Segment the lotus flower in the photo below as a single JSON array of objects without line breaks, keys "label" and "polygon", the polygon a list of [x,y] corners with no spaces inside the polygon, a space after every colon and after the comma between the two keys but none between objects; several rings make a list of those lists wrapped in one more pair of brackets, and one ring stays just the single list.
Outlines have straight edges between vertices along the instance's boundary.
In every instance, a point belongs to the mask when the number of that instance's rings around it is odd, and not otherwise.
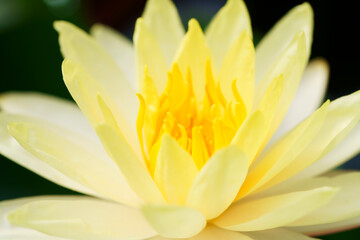
[{"label": "lotus flower", "polygon": [[214,239],[265,240],[311,239],[306,235],[317,235],[354,227],[360,223],[360,172],[331,170],[358,153],[360,148],[360,91],[321,105],[327,83],[328,67],[325,60],[317,59],[307,64],[312,43],[313,17],[311,6],[307,3],[297,6],[281,19],[254,49],[250,20],[245,4],[240,0],[229,0],[213,19],[204,33],[196,20],[191,18],[186,34],[180,21],[176,8],[170,0],[149,0],[143,16],[136,21],[133,46],[125,37],[105,26],[95,25],[88,34],[69,23],[61,21],[54,23],[60,37],[61,51],[65,59],[62,66],[64,81],[77,104],[41,94],[8,93],[1,96],[0,133],[0,152],[19,164],[58,184],[88,196],[45,196],[5,201],[0,204],[0,239],[46,239],[105,240],[176,239],[209,240]]}]

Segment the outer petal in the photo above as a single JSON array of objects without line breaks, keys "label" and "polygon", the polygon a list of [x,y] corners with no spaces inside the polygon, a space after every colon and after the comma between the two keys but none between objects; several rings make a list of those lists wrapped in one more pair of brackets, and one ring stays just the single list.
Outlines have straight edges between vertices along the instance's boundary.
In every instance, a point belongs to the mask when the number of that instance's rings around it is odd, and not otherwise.
[{"label": "outer petal", "polygon": [[315,238],[313,238],[303,235],[299,233],[280,228],[275,228],[277,229],[273,229],[262,231],[253,232],[245,233],[254,240],[290,240],[288,239],[295,240],[315,240]]},{"label": "outer petal", "polygon": [[292,40],[290,43],[281,54],[273,63],[267,72],[256,87],[255,94],[257,97],[255,100],[255,107],[259,106],[263,98],[266,94],[266,92],[274,78],[282,76],[284,81],[283,90],[280,100],[281,104],[279,104],[271,124],[270,130],[268,134],[268,140],[278,127],[285,115],[294,97],[304,69],[307,63],[306,50],[306,39],[303,32],[299,32]]},{"label": "outer petal", "polygon": [[327,224],[314,225],[306,226],[294,227],[290,227],[289,229],[307,234],[308,235],[314,236],[318,236],[344,231],[351,229],[356,228],[360,226],[360,217],[359,217],[351,219]]},{"label": "outer petal", "polygon": [[360,199],[360,191],[358,185],[360,182],[360,172],[350,172],[348,173],[340,173],[333,177],[328,178],[324,177],[309,179],[301,182],[289,188],[298,188],[300,184],[300,186],[330,186],[335,187],[339,189],[339,191],[333,199],[327,204],[313,212],[288,225],[291,226],[303,226],[324,224],[343,221],[355,218],[360,216],[360,204],[358,200]]},{"label": "outer petal", "polygon": [[236,146],[230,146],[216,152],[208,161],[204,167],[201,170],[189,192],[186,204],[188,206],[197,209],[204,214],[207,219],[211,219],[218,216],[231,204],[240,188],[246,176],[248,164],[247,156]]},{"label": "outer petal", "polygon": [[302,31],[305,33],[306,41],[306,45],[307,59],[310,55],[311,45],[312,44],[313,24],[313,12],[311,7],[308,3],[304,3],[294,8],[285,15],[267,34],[258,45],[256,48],[256,71],[255,75],[257,84],[261,80],[275,60],[279,57],[286,47],[297,33]]},{"label": "outer petal", "polygon": [[198,170],[190,154],[183,149],[176,141],[169,136],[166,133],[163,137],[160,149],[157,158],[155,171],[154,176],[154,180],[170,204],[183,205],[185,204],[186,198],[189,190],[194,180],[198,173]]},{"label": "outer petal", "polygon": [[212,225],[208,225],[201,233],[189,239],[190,240],[218,240],[222,239],[231,240],[251,240],[254,239],[249,237],[244,234],[232,231],[228,231],[224,229],[222,229]]},{"label": "outer petal", "polygon": [[193,236],[199,233],[206,225],[206,220],[204,216],[199,212],[193,209],[185,207],[180,206],[162,205],[146,205],[142,207],[142,211],[145,217],[149,223],[161,236],[169,238],[188,238]]},{"label": "outer petal", "polygon": [[164,203],[165,201],[163,196],[150,175],[147,169],[142,164],[130,147],[121,135],[109,125],[101,125],[96,128],[96,130],[103,144],[105,149],[117,165],[127,181],[130,186],[138,196],[145,200],[146,202],[155,203]]},{"label": "outer petal", "polygon": [[50,235],[73,239],[84,240],[95,240],[144,239],[156,235],[155,231],[150,227],[138,209],[128,207],[118,204],[94,199],[86,197],[78,197],[71,200],[45,200],[32,202],[22,206],[9,214],[8,218],[11,223],[20,226],[31,228]]},{"label": "outer petal", "polygon": [[220,227],[231,230],[240,231],[256,231],[269,229],[283,226],[296,220],[304,216],[329,202],[336,192],[336,189],[328,187],[323,187],[310,190],[302,191],[268,197],[252,200],[241,200],[232,205],[229,209],[218,218],[213,221],[214,224]]},{"label": "outer petal", "polygon": [[296,157],[304,151],[311,140],[315,138],[326,117],[328,107],[329,103],[325,103],[321,108],[299,125],[292,131],[273,146],[258,159],[258,164],[251,169],[238,195],[238,198],[246,195],[259,189],[274,178],[288,166],[291,166]]},{"label": "outer petal", "polygon": [[[319,166],[316,160],[320,159],[340,143],[359,121],[360,117],[360,91],[359,91],[349,95],[338,99],[332,102],[329,106],[329,110],[323,125],[317,135],[300,155],[296,157],[292,164],[283,170],[276,178],[272,180],[272,185],[283,181],[295,175],[308,166],[314,163],[318,167],[327,163],[323,162]],[[305,176],[300,173],[300,176],[295,176],[294,180],[302,178]],[[353,145],[357,145],[360,149],[360,144],[354,141]],[[324,172],[324,169],[319,170]]]},{"label": "outer petal", "polygon": [[194,19],[191,19],[189,22],[188,32],[186,34],[180,46],[176,56],[175,60],[184,76],[190,71],[192,76],[193,83],[193,87],[197,101],[202,101],[205,94],[205,74],[206,64],[208,60],[212,58],[210,49],[207,44],[205,37],[198,22]]},{"label": "outer petal", "polygon": [[163,53],[158,42],[153,34],[148,28],[143,19],[139,18],[136,23],[133,39],[135,50],[136,58],[136,62],[137,82],[136,87],[138,92],[142,92],[142,87],[145,67],[147,67],[149,74],[154,81],[156,87],[158,92],[161,93],[163,92],[166,86],[167,82],[167,64]]},{"label": "outer petal", "polygon": [[0,96],[0,109],[5,112],[38,118],[53,123],[90,138],[93,140],[98,141],[95,132],[83,114],[74,102],[69,101],[52,96],[40,93],[15,93],[5,93]]},{"label": "outer petal", "polygon": [[95,39],[106,51],[109,55],[113,57],[118,66],[124,74],[126,78],[131,84],[135,88],[135,55],[132,43],[124,36],[115,30],[107,26],[99,24],[94,24],[90,30],[91,34]]},{"label": "outer petal", "polygon": [[0,202],[0,240],[10,240],[8,239],[15,240],[65,240],[64,238],[60,238],[46,235],[37,231],[30,229],[15,226],[11,226],[7,219],[7,215],[12,211],[17,208],[29,202],[34,201],[53,199],[71,199],[71,196],[42,196],[40,197],[32,197],[24,198],[13,200],[9,200]]},{"label": "outer petal", "polygon": [[[114,120],[111,124],[115,125],[119,129],[133,149],[140,154],[140,146],[136,134],[135,123],[129,123],[121,111],[112,97],[110,92],[98,81],[90,75],[77,63],[69,59],[64,59],[62,66],[64,80],[70,92],[82,111],[94,128],[98,125],[107,121],[108,120],[106,115],[112,115]],[[104,104],[108,110],[104,112]]]},{"label": "outer petal", "polygon": [[122,118],[126,120],[127,124],[133,127],[135,134],[135,125],[138,107],[138,101],[134,90],[126,79],[116,63],[97,42],[84,32],[68,22],[58,21],[54,25],[59,34],[59,39],[61,47],[61,51],[65,58],[71,59],[71,60],[79,65],[101,86],[107,91],[111,99],[112,99],[122,115]]},{"label": "outer petal", "polygon": [[294,99],[286,115],[281,124],[272,138],[270,143],[275,141],[302,121],[312,113],[319,107],[325,96],[325,93],[328,81],[329,71],[329,67],[327,62],[323,59],[316,59],[311,61],[305,70]]},{"label": "outer petal", "polygon": [[206,30],[206,38],[208,42],[214,56],[217,67],[219,68],[226,54],[232,45],[242,32],[246,30],[252,38],[252,32],[250,19],[248,11],[245,4],[242,0],[228,0],[225,6],[221,8],[212,20]]},{"label": "outer petal", "polygon": [[67,131],[55,125],[47,124],[43,122],[16,116],[8,115],[8,128],[10,133],[22,147],[33,155],[80,184],[91,189],[103,197],[131,205],[138,205],[141,201],[128,185],[114,163],[108,157],[101,147],[101,145],[95,144],[85,138]]},{"label": "outer petal", "polygon": [[184,29],[180,19],[179,15],[175,6],[171,0],[149,0],[146,6],[142,17],[143,17],[145,23],[153,34],[161,49],[165,57],[167,63],[171,64],[177,49],[184,35]]},{"label": "outer petal", "polygon": [[[8,114],[0,113],[0,151],[3,155],[24,167],[38,174],[43,177],[60,185],[79,192],[92,195],[97,195],[97,193],[90,188],[80,184],[62,173],[53,167],[47,164],[31,154],[27,151],[13,138],[8,130],[7,126],[10,120]],[[12,117],[11,120],[15,120]],[[21,117],[22,119],[25,117]]]}]

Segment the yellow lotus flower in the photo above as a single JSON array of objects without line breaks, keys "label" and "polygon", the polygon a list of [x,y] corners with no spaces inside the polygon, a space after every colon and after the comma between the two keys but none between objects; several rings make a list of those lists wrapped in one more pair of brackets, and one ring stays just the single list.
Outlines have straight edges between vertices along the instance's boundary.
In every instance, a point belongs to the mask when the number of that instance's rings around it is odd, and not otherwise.
[{"label": "yellow lotus flower", "polygon": [[49,239],[106,240],[172,239],[177,238],[198,240],[225,239],[253,240],[311,239],[305,234],[321,234],[356,226],[360,223],[360,209],[359,172],[328,171],[344,162],[359,152],[360,124],[360,91],[325,104],[316,110],[322,100],[327,83],[328,69],[326,62],[320,59],[314,60],[306,67],[312,43],[313,15],[310,5],[306,3],[296,7],[283,17],[254,49],[250,20],[245,4],[240,0],[229,0],[213,19],[204,33],[195,19],[190,20],[186,35],[175,7],[170,0],[149,0],[143,15],[136,23],[133,45],[124,37],[105,26],[95,25],[89,35],[68,22],[56,22],[55,27],[60,35],[61,51],[65,58],[62,67],[65,82],[79,108],[73,103],[40,94],[9,93],[1,96],[0,131],[0,153],[49,180],[89,196],[54,196],[27,198],[2,202],[0,206],[0,239]]}]

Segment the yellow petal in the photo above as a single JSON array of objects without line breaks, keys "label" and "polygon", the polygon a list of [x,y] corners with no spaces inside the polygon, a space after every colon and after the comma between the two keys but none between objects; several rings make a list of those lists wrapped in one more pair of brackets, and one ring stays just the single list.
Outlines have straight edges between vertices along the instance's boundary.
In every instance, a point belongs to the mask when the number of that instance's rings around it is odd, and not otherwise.
[{"label": "yellow petal", "polygon": [[80,184],[90,188],[104,197],[130,205],[138,205],[141,201],[128,185],[117,168],[106,156],[102,151],[101,146],[95,145],[86,139],[65,130],[57,126],[47,126],[39,122],[22,121],[20,122],[9,122],[8,127],[9,131],[21,146],[36,157],[48,164]]},{"label": "yellow petal", "polygon": [[210,59],[211,61],[211,52],[208,46],[204,35],[199,24],[194,18],[189,21],[188,31],[185,36],[180,46],[176,56],[175,60],[184,76],[185,76],[189,69],[191,71],[193,83],[193,87],[196,97],[198,101],[202,101],[204,97],[205,91],[205,72],[206,62]]},{"label": "yellow petal", "polygon": [[[360,117],[360,91],[338,99],[330,103],[326,118],[317,135],[296,159],[277,176],[272,181],[272,185],[283,181],[293,176],[314,163],[315,165],[317,160],[323,161],[321,158],[340,143],[359,121]],[[314,167],[318,168],[325,164],[325,163],[324,162]],[[353,144],[358,145],[355,141]],[[322,173],[325,170],[321,169]],[[298,179],[304,176],[299,176]]]},{"label": "yellow petal", "polygon": [[54,25],[59,34],[59,39],[61,47],[61,52],[63,53],[64,57],[70,59],[79,65],[105,89],[120,111],[129,124],[134,123],[136,119],[138,107],[138,102],[134,90],[124,76],[117,64],[96,41],[80,29],[70,23],[62,21],[57,21]]},{"label": "yellow petal", "polygon": [[286,167],[291,165],[294,160],[306,147],[319,131],[319,130],[325,119],[329,103],[327,102],[316,112],[299,125],[296,128],[283,138],[266,152],[262,154],[262,158],[258,159],[258,163],[249,173],[241,189],[240,190],[238,198],[256,190],[261,187],[273,178]]},{"label": "yellow petal", "polygon": [[[94,128],[105,121],[106,121],[104,114],[104,106],[100,104],[98,100],[100,95],[109,110],[116,120],[116,124],[122,133],[126,138],[127,141],[136,152],[140,153],[140,149],[139,142],[136,135],[136,122],[128,122],[125,115],[121,111],[108,91],[97,81],[86,72],[80,65],[69,59],[64,59],[62,67],[64,80],[70,92],[80,108]],[[125,103],[128,100],[124,99]]]},{"label": "yellow petal", "polygon": [[281,124],[272,138],[271,141],[272,143],[289,131],[316,110],[320,105],[324,99],[329,75],[329,66],[325,59],[320,58],[316,58],[310,62],[305,70],[301,80],[294,99],[286,115]]},{"label": "yellow petal", "polygon": [[236,40],[245,29],[252,38],[252,32],[250,19],[248,11],[245,4],[242,0],[228,0],[226,4],[221,8],[212,20],[206,30],[206,38],[208,42],[215,59],[217,67],[220,67],[225,55]]},{"label": "yellow petal", "polygon": [[165,134],[162,139],[161,146],[157,158],[155,171],[154,176],[154,180],[157,185],[164,195],[170,204],[183,205],[185,204],[186,198],[189,190],[194,180],[198,173],[198,170],[190,154],[186,151],[173,139],[169,135]]},{"label": "yellow petal", "polygon": [[263,78],[256,87],[255,94],[258,100],[257,104],[254,106],[259,106],[261,100],[266,94],[266,92],[274,78],[281,76],[283,77],[283,91],[280,100],[281,104],[279,104],[271,124],[269,135],[270,138],[281,122],[285,115],[296,93],[297,88],[307,61],[306,55],[305,36],[302,31],[295,36],[293,40],[282,53],[279,57],[273,64],[269,70]]},{"label": "yellow petal", "polygon": [[308,3],[304,3],[289,11],[265,36],[257,46],[256,49],[256,74],[255,72],[257,84],[261,80],[275,60],[279,57],[292,40],[295,35],[303,31],[305,35],[306,41],[306,57],[307,59],[310,55],[312,41],[313,29],[313,12],[311,7]]},{"label": "yellow petal", "polygon": [[12,228],[10,229],[0,229],[0,240],[64,240],[66,239],[46,235],[38,232],[37,231],[25,228]]},{"label": "yellow petal", "polygon": [[309,214],[288,225],[291,226],[305,226],[323,224],[338,222],[355,218],[360,216],[360,206],[359,202],[354,200],[360,198],[360,192],[357,183],[360,183],[360,172],[348,172],[340,173],[335,176],[330,178],[324,177],[313,178],[308,180],[302,181],[291,186],[291,188],[298,188],[302,186],[329,186],[334,187],[339,189],[338,193],[335,196],[329,203]]},{"label": "yellow petal", "polygon": [[16,121],[34,121],[39,124],[45,126],[49,126],[48,122],[38,120],[34,118],[27,117],[19,115],[14,115],[2,112],[0,114],[0,150],[1,154],[24,167],[45,178],[67,188],[83,193],[91,195],[99,196],[94,190],[77,182],[60,172],[52,166],[50,166],[27,151],[12,137],[9,131],[8,126],[9,122]]},{"label": "yellow petal", "polygon": [[148,238],[156,235],[156,232],[151,228],[138,209],[134,208],[126,207],[122,205],[94,199],[86,197],[77,197],[77,199],[67,200],[45,200],[32,202],[22,206],[10,214],[8,218],[11,223],[16,225],[34,229],[41,232],[51,235],[66,238],[82,240],[106,240],[121,239],[125,240],[132,239],[134,240]]},{"label": "yellow petal", "polygon": [[150,175],[148,171],[143,165],[131,148],[124,139],[117,131],[113,129],[108,125],[101,125],[96,128],[96,130],[103,144],[105,149],[117,165],[127,181],[129,185],[134,191],[140,197],[147,202],[154,203],[164,203],[165,201],[161,193],[154,182]]},{"label": "yellow petal", "polygon": [[214,224],[223,228],[236,231],[254,231],[265,230],[282,226],[298,219],[313,211],[329,202],[336,192],[336,189],[329,187],[322,187],[311,190],[295,192],[263,198],[252,200],[241,200],[232,205],[229,209],[218,218],[213,221]]},{"label": "yellow petal", "polygon": [[265,124],[266,119],[261,111],[257,111],[245,121],[236,134],[233,140],[232,139],[232,144],[236,145],[239,149],[243,150],[248,157],[249,161],[249,166],[253,162],[254,158],[260,147],[266,134],[265,130],[266,122]]},{"label": "yellow petal", "polygon": [[[233,100],[235,103],[235,99],[232,93],[232,83],[236,78],[236,85],[238,90],[241,97],[244,101],[248,112],[250,112],[252,105],[254,90],[254,76],[255,52],[253,44],[251,37],[247,31],[244,31],[230,46],[225,56],[220,69],[219,74],[220,84],[222,91],[224,95],[228,101]],[[219,46],[223,46],[222,42]],[[229,2],[235,2],[230,0]],[[219,36],[219,33],[216,34]]]},{"label": "yellow petal", "polygon": [[196,178],[189,192],[186,204],[188,206],[196,209],[203,213],[208,220],[218,216],[232,203],[246,176],[248,167],[248,160],[246,155],[236,146],[230,146],[216,152],[208,161]]},{"label": "yellow petal", "polygon": [[206,225],[206,220],[204,216],[199,212],[193,209],[185,207],[180,206],[162,205],[145,205],[142,207],[142,211],[149,224],[162,236],[168,238],[189,238],[199,233]]},{"label": "yellow petal", "polygon": [[115,61],[120,69],[124,74],[126,78],[134,88],[135,86],[135,55],[132,43],[124,36],[120,33],[113,29],[107,26],[97,23],[91,27],[90,32],[94,38],[106,51]]},{"label": "yellow petal", "polygon": [[153,79],[158,92],[163,92],[166,86],[167,82],[167,66],[166,61],[159,44],[155,37],[145,24],[143,19],[139,18],[136,22],[134,34],[133,39],[135,51],[137,81],[136,86],[137,91],[141,91],[144,74],[145,67],[147,67],[149,75]]},{"label": "yellow petal", "polygon": [[167,63],[170,65],[172,62],[177,49],[184,35],[184,29],[179,15],[175,6],[171,0],[149,0],[146,5],[144,12],[142,16],[145,23],[154,36],[160,47],[165,57]]},{"label": "yellow petal", "polygon": [[0,107],[2,111],[13,114],[17,114],[36,118],[56,124],[69,130],[80,134],[92,140],[97,141],[97,137],[95,132],[83,114],[74,102],[41,93],[32,93],[8,92],[0,95]]},{"label": "yellow petal", "polygon": [[315,240],[317,239],[313,238],[303,235],[300,233],[295,232],[288,230],[284,228],[275,228],[277,229],[272,229],[268,230],[260,231],[246,233],[247,236],[251,237],[251,239],[256,240],[290,240],[288,239],[295,240]]}]

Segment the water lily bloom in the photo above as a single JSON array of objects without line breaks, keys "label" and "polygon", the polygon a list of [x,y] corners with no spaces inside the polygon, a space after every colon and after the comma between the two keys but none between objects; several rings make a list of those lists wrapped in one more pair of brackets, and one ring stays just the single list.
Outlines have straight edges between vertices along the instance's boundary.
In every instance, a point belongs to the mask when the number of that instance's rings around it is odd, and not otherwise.
[{"label": "water lily bloom", "polygon": [[0,152],[13,161],[58,184],[87,195],[31,197],[0,202],[0,239],[45,239],[105,240],[176,239],[208,240],[215,239],[253,240],[312,239],[307,235],[318,235],[355,227],[360,224],[360,172],[332,170],[360,151],[360,91],[321,105],[327,84],[328,66],[325,60],[315,59],[308,64],[312,42],[313,12],[308,2],[298,6],[285,15],[254,48],[249,15],[243,0],[231,0],[217,13],[204,32],[195,19],[190,19],[186,33],[173,3],[169,0],[149,0],[142,17],[136,22],[133,44],[120,34],[105,26],[95,25],[88,34],[70,23],[61,21],[55,23],[64,60],[62,66],[64,81],[77,104],[38,93],[8,93],[0,96]]}]

